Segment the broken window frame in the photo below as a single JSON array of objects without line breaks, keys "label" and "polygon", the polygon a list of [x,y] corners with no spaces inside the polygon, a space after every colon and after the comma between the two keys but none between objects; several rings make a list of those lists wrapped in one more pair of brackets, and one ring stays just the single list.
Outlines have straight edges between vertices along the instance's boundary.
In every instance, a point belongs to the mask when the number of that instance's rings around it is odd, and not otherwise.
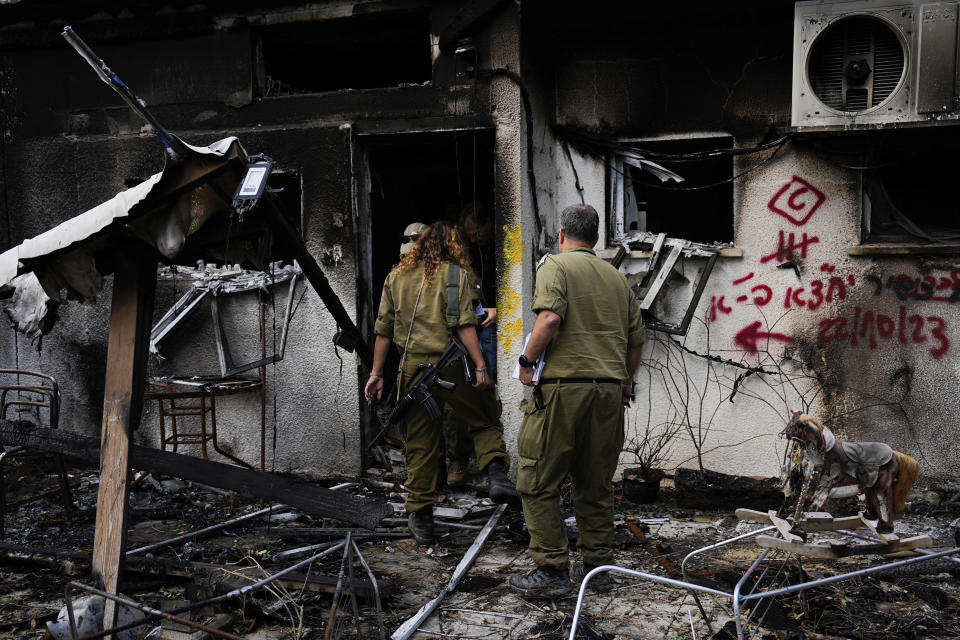
[{"label": "broken window frame", "polygon": [[[252,369],[282,361],[284,357],[289,327],[292,319],[296,286],[301,273],[299,266],[295,262],[293,268],[274,275],[264,272],[269,281],[265,284],[256,278],[250,278],[244,283],[226,284],[220,280],[201,280],[195,283],[164,315],[151,330],[149,348],[151,353],[162,358],[159,351],[160,346],[173,330],[177,326],[196,309],[199,304],[208,294],[212,294],[210,304],[221,376],[225,378],[234,376]],[[257,290],[265,286],[279,284],[288,280],[290,282],[287,301],[283,323],[279,350],[267,357],[240,365],[235,365],[231,356],[228,340],[224,331],[219,306],[218,294],[229,294]]]},{"label": "broken window frame", "polygon": [[[647,329],[678,335],[685,335],[702,296],[716,262],[720,254],[720,248],[675,238],[668,238],[665,233],[655,234],[648,232],[635,232],[623,238],[623,244],[632,248],[645,248],[648,244],[650,253],[647,270],[641,281],[634,288],[634,292],[640,300],[640,305],[645,317],[644,324]],[[681,320],[676,323],[665,322],[654,316],[650,310],[662,291],[681,255],[690,258],[705,258],[707,262],[700,272],[694,285],[694,291]]]}]

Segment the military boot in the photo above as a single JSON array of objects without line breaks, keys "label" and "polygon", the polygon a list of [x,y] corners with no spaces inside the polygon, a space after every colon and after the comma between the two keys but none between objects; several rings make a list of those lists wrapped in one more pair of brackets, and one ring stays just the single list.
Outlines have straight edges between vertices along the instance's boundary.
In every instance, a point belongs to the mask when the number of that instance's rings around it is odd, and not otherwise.
[{"label": "military boot", "polygon": [[563,568],[539,567],[523,576],[512,576],[509,580],[509,585],[511,589],[527,597],[556,597],[564,595],[571,591],[571,586],[568,569]]},{"label": "military boot", "polygon": [[410,513],[408,521],[408,527],[418,544],[423,545],[429,545],[433,542],[434,536],[434,528],[433,509],[429,506],[419,511]]},{"label": "military boot", "polygon": [[495,460],[487,465],[486,470],[488,475],[489,485],[489,496],[492,501],[499,504],[507,504],[519,506],[522,502],[519,494],[514,485],[507,476],[505,467],[502,461]]}]

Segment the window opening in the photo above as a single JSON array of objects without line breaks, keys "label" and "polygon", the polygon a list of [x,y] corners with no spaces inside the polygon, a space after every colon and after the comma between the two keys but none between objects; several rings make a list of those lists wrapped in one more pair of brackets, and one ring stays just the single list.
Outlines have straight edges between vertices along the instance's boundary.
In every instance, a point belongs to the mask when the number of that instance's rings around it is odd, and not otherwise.
[{"label": "window opening", "polygon": [[430,23],[426,14],[385,15],[269,26],[259,32],[259,52],[262,57],[259,95],[272,96],[397,86],[409,83],[421,84],[431,80]]},{"label": "window opening", "polygon": [[956,138],[951,136],[946,140],[935,141],[928,138],[926,143],[921,145],[914,140],[912,149],[903,148],[896,152],[891,162],[890,150],[885,150],[884,159],[874,157],[864,163],[863,180],[863,242],[876,243],[960,243],[960,184],[954,175],[955,155],[948,147],[955,143]]},{"label": "window opening", "polygon": [[[610,180],[609,189],[612,238],[618,240],[628,233],[642,231],[661,233],[701,243],[733,242],[733,155],[725,153],[704,157],[702,152],[733,149],[733,139],[727,135],[703,138],[640,141],[636,143],[643,158],[648,161],[642,168],[634,165],[641,164],[636,158],[618,154],[614,158],[609,170]],[[658,167],[682,176],[682,182],[667,180]]]}]

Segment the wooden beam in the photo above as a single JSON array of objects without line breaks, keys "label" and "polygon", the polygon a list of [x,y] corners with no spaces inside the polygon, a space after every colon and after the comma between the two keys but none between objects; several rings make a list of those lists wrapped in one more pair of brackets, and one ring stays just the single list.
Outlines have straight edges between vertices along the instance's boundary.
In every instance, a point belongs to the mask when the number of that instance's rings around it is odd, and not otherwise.
[{"label": "wooden beam", "polygon": [[[329,489],[303,480],[255,471],[227,464],[132,444],[130,448],[130,467],[201,483],[223,489],[232,490],[246,497],[259,498],[293,507],[315,516],[331,518],[374,530],[382,519],[394,513],[394,508],[384,502]],[[66,428],[50,429],[36,427],[29,422],[0,420],[0,442],[58,453],[71,457],[92,462],[98,459],[99,449],[97,440],[70,431]]]},{"label": "wooden beam", "polygon": [[293,254],[305,277],[317,293],[335,320],[342,335],[339,345],[349,351],[355,351],[360,360],[369,370],[372,366],[373,356],[369,345],[337,296],[319,265],[309,252],[300,234],[283,214],[272,194],[268,193],[261,201],[266,207],[273,230],[278,240],[284,244]]},{"label": "wooden beam", "polygon": [[769,509],[768,514],[768,518],[777,528],[782,537],[787,540],[793,542],[802,542],[803,538],[791,531],[792,527],[790,523],[786,520],[777,516],[775,511]]},{"label": "wooden beam", "polygon": [[[860,516],[854,516],[838,518],[816,517],[807,514],[807,518],[795,526],[806,532],[818,532],[856,529],[863,526]],[[749,520],[761,523],[769,524],[773,523],[767,512],[763,512],[744,508],[735,510],[736,517],[743,520]]]},{"label": "wooden beam", "polygon": [[794,542],[771,536],[759,535],[756,543],[761,547],[778,549],[808,557],[823,559],[832,559],[860,555],[885,555],[918,548],[926,548],[932,546],[932,539],[928,536],[922,535],[886,543],[854,545],[844,544],[817,544]]},{"label": "wooden beam", "polygon": [[[126,539],[126,522],[129,488],[129,461],[130,437],[141,413],[147,353],[156,277],[156,262],[154,250],[139,243],[131,242],[116,251],[116,266],[114,276],[101,437],[100,473],[92,566],[93,576],[103,590],[115,595],[122,570]],[[104,627],[115,626],[117,609],[115,601],[107,600],[104,615]]]}]

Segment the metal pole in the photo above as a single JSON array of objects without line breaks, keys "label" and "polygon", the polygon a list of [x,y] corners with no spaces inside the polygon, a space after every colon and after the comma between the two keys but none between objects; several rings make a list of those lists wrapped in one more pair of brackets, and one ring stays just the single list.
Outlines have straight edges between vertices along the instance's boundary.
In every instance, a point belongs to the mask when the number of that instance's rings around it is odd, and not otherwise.
[{"label": "metal pole", "polygon": [[811,581],[789,587],[742,596],[741,600],[745,601],[762,598],[768,596],[776,596],[805,590],[813,587],[871,574],[890,568],[907,565],[919,562],[960,553],[960,546],[952,549],[928,554],[889,563],[874,566],[847,573]]},{"label": "metal pole", "polygon": [[481,531],[456,568],[451,579],[442,592],[435,598],[423,606],[416,614],[401,625],[391,636],[391,640],[408,640],[421,624],[429,618],[446,595],[452,592],[462,578],[470,568],[483,545],[496,526],[507,506],[502,504],[497,508]]},{"label": "metal pole", "polygon": [[368,575],[373,589],[378,618],[379,632],[379,636],[381,640],[385,637],[384,632],[384,626],[382,606],[381,601],[378,583],[374,574],[365,559],[355,541],[352,541],[353,547],[358,559]]},{"label": "metal pole", "polygon": [[764,550],[761,554],[751,565],[735,586],[733,593],[733,608],[738,640],[743,640],[742,631],[742,625],[740,607],[741,596],[740,593],[744,583],[771,551],[769,548]]},{"label": "metal pole", "polygon": [[266,514],[276,509],[275,507],[269,507],[206,528],[191,532],[163,541],[131,550],[126,552],[126,556],[131,556],[175,543],[184,540],[190,539],[203,534],[216,531],[227,527],[236,524],[250,520]]},{"label": "metal pole", "polygon": [[[733,537],[692,551],[685,556],[681,563],[681,570],[684,582],[689,581],[686,569],[686,563],[693,557],[707,551],[724,546],[743,539],[758,535],[762,533],[776,528],[774,524],[750,532]],[[713,630],[706,612],[698,595],[696,592],[690,591],[704,619],[710,634],[713,635]]]},{"label": "metal pole", "polygon": [[67,41],[94,70],[102,81],[114,89],[128,106],[151,126],[170,155],[175,159],[181,159],[187,155],[188,150],[184,143],[167,131],[153,115],[149,113],[145,107],[145,102],[135,95],[130,89],[93,51],[76,33],[70,26],[65,26],[61,34]]},{"label": "metal pole", "polygon": [[698,591],[732,599],[732,594],[707,587],[661,576],[637,571],[613,565],[603,565],[593,569],[585,575],[581,583],[568,640],[575,640],[576,632],[588,581],[601,572],[609,572],[618,573],[680,588]]}]

